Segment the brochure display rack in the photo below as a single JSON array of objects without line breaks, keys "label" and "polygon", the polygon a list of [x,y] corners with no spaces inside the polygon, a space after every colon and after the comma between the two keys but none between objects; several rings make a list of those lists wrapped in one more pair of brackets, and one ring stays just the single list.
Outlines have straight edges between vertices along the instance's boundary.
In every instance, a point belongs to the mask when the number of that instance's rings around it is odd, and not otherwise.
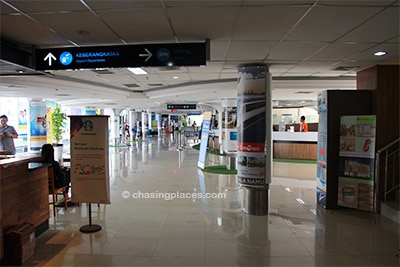
[{"label": "brochure display rack", "polygon": [[317,163],[317,202],[322,208],[331,209],[338,207],[338,196],[340,156],[340,144],[341,116],[348,115],[370,115],[371,111],[371,96],[370,91],[358,90],[327,90],[320,93],[318,97],[319,127],[318,128]]}]

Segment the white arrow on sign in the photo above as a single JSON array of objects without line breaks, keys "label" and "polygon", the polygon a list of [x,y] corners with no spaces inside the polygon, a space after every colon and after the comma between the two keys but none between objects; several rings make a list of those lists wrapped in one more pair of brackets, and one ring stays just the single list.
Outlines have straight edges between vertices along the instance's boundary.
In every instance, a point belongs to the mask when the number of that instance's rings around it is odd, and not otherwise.
[{"label": "white arrow on sign", "polygon": [[52,64],[52,60],[56,60],[56,58],[51,52],[48,54],[47,55],[44,59],[44,61],[48,61],[47,60],[49,61],[49,66],[53,65]]},{"label": "white arrow on sign", "polygon": [[148,54],[139,54],[140,57],[147,56],[147,58],[145,60],[146,63],[152,56],[152,54],[146,47],[145,50],[147,53]]}]

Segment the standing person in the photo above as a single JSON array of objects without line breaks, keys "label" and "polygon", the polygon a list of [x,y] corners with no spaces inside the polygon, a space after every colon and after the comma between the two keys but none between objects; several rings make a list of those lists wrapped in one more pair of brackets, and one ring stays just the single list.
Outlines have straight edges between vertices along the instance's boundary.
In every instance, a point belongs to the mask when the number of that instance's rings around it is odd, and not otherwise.
[{"label": "standing person", "polygon": [[134,126],[132,128],[132,135],[134,140],[137,139],[137,126],[135,123]]},{"label": "standing person", "polygon": [[125,139],[129,140],[130,138],[130,130],[129,125],[130,124],[126,123],[124,128],[125,132]]},{"label": "standing person", "polygon": [[305,121],[305,116],[301,116],[300,132],[308,132],[308,126],[306,122]]},{"label": "standing person", "polygon": [[1,117],[0,115],[0,150],[6,150],[8,154],[13,155],[16,153],[16,149],[14,143],[14,138],[18,138],[18,134],[14,128],[13,126],[7,125],[8,119],[6,115],[2,115]]}]

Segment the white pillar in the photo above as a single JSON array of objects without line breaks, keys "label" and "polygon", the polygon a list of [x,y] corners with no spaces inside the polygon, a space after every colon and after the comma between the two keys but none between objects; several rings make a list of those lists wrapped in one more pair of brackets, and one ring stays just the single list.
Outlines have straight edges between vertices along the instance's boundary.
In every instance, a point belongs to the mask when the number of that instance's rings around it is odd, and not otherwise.
[{"label": "white pillar", "polygon": [[[111,140],[116,141],[114,140],[118,140],[119,136],[119,115],[114,108],[113,110],[112,108],[112,114],[110,120],[111,118],[110,136]],[[113,144],[115,144],[114,142]]]},{"label": "white pillar", "polygon": [[162,134],[162,117],[160,113],[156,113],[157,128],[158,134],[158,138],[161,138]]},{"label": "white pillar", "polygon": [[145,139],[146,137],[146,129],[147,131],[146,127],[147,113],[142,111],[141,115],[142,127],[142,138]]}]

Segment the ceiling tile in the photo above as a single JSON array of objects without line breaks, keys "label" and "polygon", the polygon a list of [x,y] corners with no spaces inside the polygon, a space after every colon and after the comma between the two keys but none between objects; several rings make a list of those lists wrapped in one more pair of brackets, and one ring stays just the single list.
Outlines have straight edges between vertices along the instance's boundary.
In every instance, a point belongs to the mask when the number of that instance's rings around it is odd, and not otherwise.
[{"label": "ceiling tile", "polygon": [[281,40],[304,13],[308,7],[298,6],[274,6],[264,5],[266,6],[246,7],[241,8],[232,37],[234,41],[247,40]]},{"label": "ceiling tile", "polygon": [[102,24],[103,30],[107,30],[106,26],[111,28],[115,33],[128,43],[132,44],[139,43],[158,43],[175,42],[174,34],[169,25],[168,19],[162,9],[147,9],[143,10],[139,9],[133,10],[102,11],[97,12],[100,16],[105,25]]},{"label": "ceiling tile", "polygon": [[[373,64],[378,64],[381,62],[392,59],[398,57],[399,53],[399,45],[397,44],[381,44],[371,48],[363,51],[356,55],[351,56],[346,59],[350,60],[361,61],[370,61],[375,63]],[[379,57],[374,55],[374,53],[379,51],[386,51],[387,55]]]},{"label": "ceiling tile", "polygon": [[286,40],[296,40],[319,41],[326,41],[330,42],[336,40],[362,23],[363,23],[381,9],[377,7],[358,7],[348,6],[344,7],[326,6],[316,6],[307,14],[287,37]]},{"label": "ceiling tile", "polygon": [[[237,8],[235,7],[197,7],[193,8],[170,8],[168,12],[172,27],[175,31],[176,35],[179,40],[184,39],[191,38],[199,40],[211,39],[214,40],[229,40],[231,36],[232,26],[234,22]],[[204,19],[204,14],[207,14],[207,19]]]},{"label": "ceiling tile", "polygon": [[[78,11],[87,11],[87,8],[78,1],[57,1],[39,0],[31,1],[11,0],[6,1],[22,12],[26,14],[31,15],[35,13],[45,13],[49,14],[54,13],[54,14],[58,13],[59,14]],[[2,12],[3,14],[3,9]]]},{"label": "ceiling tile", "polygon": [[345,59],[350,56],[354,54],[357,54],[373,46],[373,44],[367,43],[340,43],[336,42],[338,43],[334,43],[327,46],[316,54],[309,58],[309,60],[313,61],[324,60],[340,60]]},{"label": "ceiling tile", "polygon": [[382,42],[399,36],[400,32],[400,12],[399,7],[393,7],[385,10],[369,20],[364,23],[357,28],[340,38],[339,41],[344,41],[367,42]]},{"label": "ceiling tile", "polygon": [[229,51],[226,59],[229,61],[241,60],[249,62],[253,60],[257,60],[259,61],[264,59],[276,45],[278,43],[275,41],[273,42],[232,42],[229,48]]},{"label": "ceiling tile", "polygon": [[321,42],[299,41],[285,41],[281,43],[271,51],[268,57],[268,60],[282,60],[301,61],[311,56],[322,48],[327,45],[327,43]]}]

